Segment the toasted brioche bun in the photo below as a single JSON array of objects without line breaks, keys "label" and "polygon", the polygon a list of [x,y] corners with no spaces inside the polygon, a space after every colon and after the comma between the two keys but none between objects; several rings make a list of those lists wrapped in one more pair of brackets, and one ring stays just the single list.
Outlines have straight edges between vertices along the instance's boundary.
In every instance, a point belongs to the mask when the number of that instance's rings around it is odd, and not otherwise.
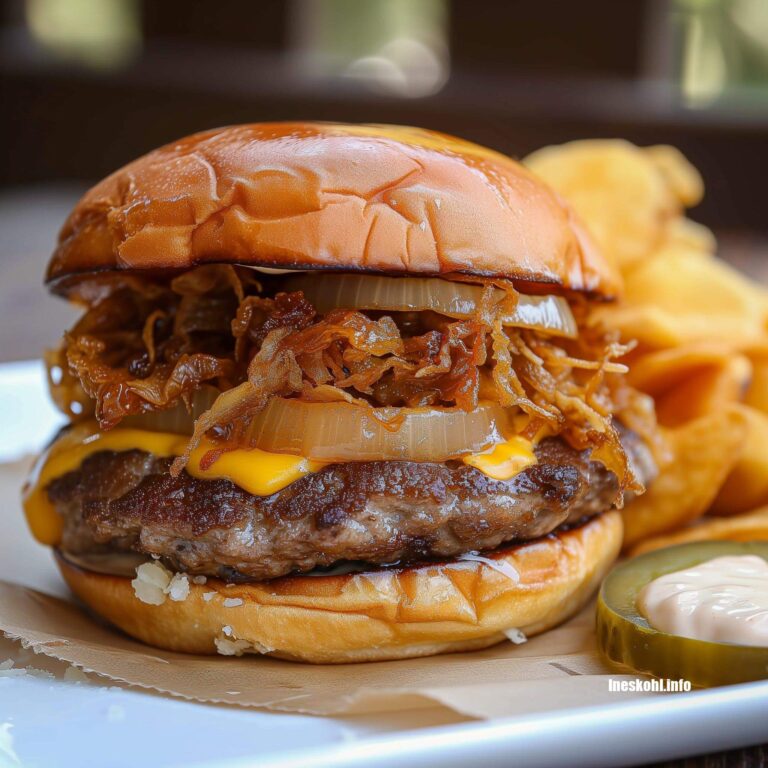
[{"label": "toasted brioche bun", "polygon": [[[96,613],[138,640],[169,650],[199,654],[214,654],[218,644],[241,640],[250,644],[250,652],[265,653],[280,658],[317,663],[337,663],[388,660],[483,648],[505,640],[504,631],[517,627],[528,636],[543,632],[574,614],[590,597],[619,552],[622,535],[621,516],[615,510],[598,516],[582,526],[488,554],[502,569],[506,563],[520,575],[519,584],[503,572],[476,561],[458,561],[443,565],[426,565],[336,576],[291,576],[264,583],[232,585],[210,578],[205,585],[191,584],[188,598],[152,606],[137,599],[129,578],[84,571],[57,551],[57,563],[71,590]],[[239,599],[243,604],[225,607],[226,598]],[[206,602],[204,593],[217,593]]]},{"label": "toasted brioche bun", "polygon": [[109,176],[85,194],[66,221],[46,276],[51,289],[65,295],[80,275],[105,270],[179,270],[210,261],[280,269],[323,269],[398,274],[440,274],[456,272],[501,277],[612,298],[618,291],[618,276],[595,251],[572,212],[546,185],[513,160],[477,145],[439,133],[407,127],[301,123],[268,123],[229,127],[187,137],[145,155]]}]

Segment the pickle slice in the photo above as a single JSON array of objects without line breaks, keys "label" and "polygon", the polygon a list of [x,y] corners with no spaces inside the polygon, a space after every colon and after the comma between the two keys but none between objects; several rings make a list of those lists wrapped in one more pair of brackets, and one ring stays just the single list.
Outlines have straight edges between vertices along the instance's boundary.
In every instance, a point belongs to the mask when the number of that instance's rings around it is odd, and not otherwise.
[{"label": "pickle slice", "polygon": [[612,663],[661,678],[690,680],[693,686],[706,687],[739,683],[768,678],[768,648],[698,640],[665,633],[652,628],[638,610],[637,603],[638,594],[645,585],[663,575],[691,567],[719,556],[753,554],[768,560],[768,542],[737,542],[713,541],[690,543],[653,551],[616,566],[602,583],[597,606],[597,636],[599,649]]}]

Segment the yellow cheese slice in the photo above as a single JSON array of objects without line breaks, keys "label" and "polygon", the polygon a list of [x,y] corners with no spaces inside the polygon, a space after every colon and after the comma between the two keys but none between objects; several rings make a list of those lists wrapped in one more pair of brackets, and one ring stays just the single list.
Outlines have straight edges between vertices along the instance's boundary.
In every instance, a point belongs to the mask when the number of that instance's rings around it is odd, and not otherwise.
[{"label": "yellow cheese slice", "polygon": [[[126,451],[138,449],[161,457],[170,457],[182,454],[189,438],[182,435],[121,428],[101,433],[95,423],[89,422],[74,427],[60,438],[40,457],[24,490],[24,507],[30,529],[37,540],[44,544],[54,546],[61,540],[62,521],[50,502],[45,489],[52,480],[77,469],[88,456],[100,451]],[[201,461],[212,445],[203,443],[192,454],[186,468],[191,475],[203,479],[228,479],[254,495],[265,496],[273,494],[307,474],[316,471],[326,465],[299,456],[271,453],[257,449],[226,452],[208,469],[201,469]]]},{"label": "yellow cheese slice", "polygon": [[497,480],[508,480],[528,467],[536,464],[537,460],[533,450],[533,443],[519,436],[515,436],[507,441],[497,445],[488,453],[470,455],[463,458],[463,462],[478,469],[486,475]]}]

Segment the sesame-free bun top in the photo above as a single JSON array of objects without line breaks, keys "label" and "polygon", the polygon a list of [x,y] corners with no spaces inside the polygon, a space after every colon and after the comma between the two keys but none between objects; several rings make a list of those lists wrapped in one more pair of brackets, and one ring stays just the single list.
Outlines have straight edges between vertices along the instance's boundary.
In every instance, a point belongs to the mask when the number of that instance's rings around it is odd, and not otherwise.
[{"label": "sesame-free bun top", "polygon": [[453,272],[510,278],[524,282],[551,284],[566,289],[611,298],[618,290],[618,277],[592,246],[569,207],[546,186],[518,163],[496,152],[444,134],[407,127],[318,123],[263,123],[222,128],[184,138],[145,155],[107,177],[84,195],[64,224],[45,280],[61,293],[81,275],[106,270],[176,270],[211,262],[283,269],[326,269],[396,274],[438,275]]}]

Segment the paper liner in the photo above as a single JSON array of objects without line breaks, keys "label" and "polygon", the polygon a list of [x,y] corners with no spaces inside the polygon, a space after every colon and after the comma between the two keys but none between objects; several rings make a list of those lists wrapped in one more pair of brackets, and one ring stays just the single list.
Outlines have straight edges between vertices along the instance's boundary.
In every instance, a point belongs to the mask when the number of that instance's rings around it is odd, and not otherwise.
[{"label": "paper liner", "polygon": [[485,651],[392,662],[315,666],[255,656],[233,657],[193,656],[166,652],[143,645],[95,621],[73,603],[16,585],[0,582],[0,627],[7,637],[18,640],[31,649],[117,681],[194,700],[259,707],[279,711],[318,714],[366,713],[425,707],[437,701],[467,716],[483,718],[614,700],[618,694],[608,692],[607,675],[618,676],[600,660],[593,648],[591,608],[564,626],[517,646],[506,642]]}]

